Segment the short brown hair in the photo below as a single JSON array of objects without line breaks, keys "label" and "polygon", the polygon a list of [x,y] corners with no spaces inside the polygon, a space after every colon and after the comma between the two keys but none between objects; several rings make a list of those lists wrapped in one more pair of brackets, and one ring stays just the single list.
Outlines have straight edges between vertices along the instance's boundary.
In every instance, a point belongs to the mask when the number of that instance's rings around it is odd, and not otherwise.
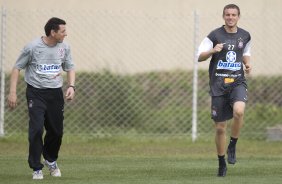
[{"label": "short brown hair", "polygon": [[223,9],[223,15],[224,17],[224,13],[226,9],[237,9],[238,13],[238,16],[240,16],[240,9],[237,5],[233,4],[230,4],[226,5]]}]

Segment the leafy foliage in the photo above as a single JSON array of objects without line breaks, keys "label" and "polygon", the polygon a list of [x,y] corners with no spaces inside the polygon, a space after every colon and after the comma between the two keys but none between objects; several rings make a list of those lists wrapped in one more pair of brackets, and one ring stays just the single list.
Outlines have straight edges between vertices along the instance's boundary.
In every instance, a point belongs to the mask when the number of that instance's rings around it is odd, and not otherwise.
[{"label": "leafy foliage", "polygon": [[[192,83],[193,73],[181,70],[161,72],[152,72],[130,75],[122,75],[105,70],[97,73],[78,72],[76,85],[77,87],[75,100],[71,102],[66,102],[65,119],[65,132],[75,134],[89,134],[98,136],[127,134],[140,135],[185,135],[190,134],[191,129],[192,109],[192,99],[193,87]],[[267,126],[272,126],[281,123],[282,115],[282,99],[281,95],[282,87],[282,76],[267,77],[263,76],[259,76],[248,79],[248,91],[249,101],[247,107],[245,118],[245,126],[243,134],[251,138],[265,138],[265,130]],[[199,71],[198,86],[198,132],[201,134],[213,134],[212,127],[212,122],[210,118],[210,98],[208,92],[208,75],[207,71]],[[8,132],[20,127],[19,132],[27,128],[27,111],[24,92],[26,83],[20,78],[18,89],[19,106],[17,115],[7,109],[5,112],[5,128]],[[6,77],[6,94],[8,91],[8,85],[9,77]],[[18,121],[19,116],[23,121]]]}]

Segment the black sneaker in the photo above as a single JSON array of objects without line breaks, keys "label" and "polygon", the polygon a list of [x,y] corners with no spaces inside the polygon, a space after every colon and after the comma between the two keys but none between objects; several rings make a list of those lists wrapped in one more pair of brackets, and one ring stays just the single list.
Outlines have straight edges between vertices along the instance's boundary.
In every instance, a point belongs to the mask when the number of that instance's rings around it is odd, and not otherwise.
[{"label": "black sneaker", "polygon": [[236,162],[236,147],[228,147],[227,151],[228,159],[227,160],[229,164],[235,164]]},{"label": "black sneaker", "polygon": [[225,177],[226,175],[227,169],[226,165],[224,166],[219,166],[218,171],[218,172],[217,176],[220,177]]}]

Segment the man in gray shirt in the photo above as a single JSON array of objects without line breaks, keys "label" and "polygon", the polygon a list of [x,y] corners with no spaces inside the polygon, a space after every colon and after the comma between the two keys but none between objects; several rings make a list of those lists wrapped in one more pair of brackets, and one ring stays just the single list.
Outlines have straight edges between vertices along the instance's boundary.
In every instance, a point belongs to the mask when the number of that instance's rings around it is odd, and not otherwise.
[{"label": "man in gray shirt", "polygon": [[[70,48],[66,43],[62,43],[66,35],[66,22],[58,18],[54,17],[49,19],[44,28],[46,36],[37,39],[26,45],[23,49],[15,64],[11,73],[10,90],[8,97],[8,104],[11,109],[15,108],[17,104],[17,96],[16,91],[20,70],[25,69],[25,81],[27,84],[26,93],[29,116],[29,154],[28,161],[29,165],[33,170],[33,179],[43,179],[42,167],[44,166],[41,162],[41,154],[43,155],[44,163],[48,168],[52,176],[57,177],[61,177],[61,172],[56,162],[62,141],[63,129],[64,96],[62,91],[63,79],[61,73],[64,70],[67,74],[67,78],[68,86],[65,93],[65,99],[70,100],[74,99],[75,87],[75,76],[74,65],[71,57]],[[42,138],[44,130],[44,126],[46,131],[44,142]]]}]

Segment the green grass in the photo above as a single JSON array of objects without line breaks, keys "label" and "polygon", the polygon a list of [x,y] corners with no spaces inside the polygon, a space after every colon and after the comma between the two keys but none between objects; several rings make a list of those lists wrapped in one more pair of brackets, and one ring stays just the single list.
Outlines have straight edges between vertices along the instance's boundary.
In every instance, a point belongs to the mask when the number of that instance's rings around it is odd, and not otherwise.
[{"label": "green grass", "polygon": [[188,139],[168,138],[164,139],[156,138],[135,138],[131,139],[127,138],[113,138],[91,139],[84,138],[79,137],[65,136],[60,154],[59,163],[63,175],[60,179],[49,176],[46,168],[42,171],[45,173],[44,180],[40,181],[32,181],[31,176],[31,172],[26,161],[27,155],[27,143],[25,139],[11,138],[0,139],[0,183],[22,184],[35,183],[86,184],[90,183],[101,184],[184,184],[235,183],[277,184],[282,182],[282,148],[280,142],[251,141],[243,140],[239,140],[238,145],[238,164],[228,166],[228,172],[226,178],[220,178],[216,177],[217,162],[213,140],[201,140],[193,143]]}]

